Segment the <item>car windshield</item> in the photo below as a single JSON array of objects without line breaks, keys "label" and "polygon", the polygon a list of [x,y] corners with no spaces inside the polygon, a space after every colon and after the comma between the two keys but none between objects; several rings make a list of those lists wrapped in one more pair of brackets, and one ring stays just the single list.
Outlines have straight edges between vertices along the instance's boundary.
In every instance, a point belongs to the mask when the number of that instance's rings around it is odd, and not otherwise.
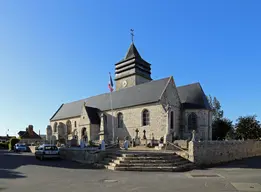
[{"label": "car windshield", "polygon": [[48,150],[52,151],[57,150],[59,149],[55,146],[45,146],[45,148],[44,149],[48,151]]}]

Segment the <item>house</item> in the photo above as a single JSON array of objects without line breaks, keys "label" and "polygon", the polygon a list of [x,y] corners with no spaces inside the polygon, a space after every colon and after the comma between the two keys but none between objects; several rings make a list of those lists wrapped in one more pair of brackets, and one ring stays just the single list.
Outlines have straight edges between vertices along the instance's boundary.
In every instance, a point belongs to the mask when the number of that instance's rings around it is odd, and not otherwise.
[{"label": "house", "polygon": [[41,136],[40,136],[36,133],[35,133],[33,129],[33,125],[29,125],[28,128],[27,127],[25,131],[19,131],[19,134],[18,132],[19,138],[22,140],[19,142],[29,144],[37,142],[41,142],[42,140]]}]

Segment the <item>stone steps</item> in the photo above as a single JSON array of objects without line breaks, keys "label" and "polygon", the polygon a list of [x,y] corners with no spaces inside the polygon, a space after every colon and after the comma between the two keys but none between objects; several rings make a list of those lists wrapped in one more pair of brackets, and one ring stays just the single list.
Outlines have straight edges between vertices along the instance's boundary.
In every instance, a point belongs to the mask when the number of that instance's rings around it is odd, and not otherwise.
[{"label": "stone steps", "polygon": [[174,156],[158,157],[122,157],[118,156],[120,157],[114,156],[116,157],[108,157],[108,158],[121,160],[124,161],[140,160],[148,161],[161,160],[174,160],[178,157],[180,156]]},{"label": "stone steps", "polygon": [[174,153],[170,153],[156,152],[158,153],[143,152],[141,153],[132,151],[131,153],[127,152],[115,153],[117,154],[110,155],[101,162],[106,168],[110,170],[121,171],[159,171],[168,172],[183,171],[190,170],[194,167],[192,163],[178,155]]},{"label": "stone steps", "polygon": [[106,158],[102,161],[107,163],[111,162],[120,163],[126,162],[124,163],[175,163],[175,162],[187,160],[179,157],[174,157],[158,158],[147,158],[147,159],[142,157],[130,158],[119,157],[115,158]]},{"label": "stone steps", "polygon": [[191,163],[187,164],[182,165],[184,166],[164,166],[146,167],[141,166],[127,167],[121,167],[109,166],[111,165],[106,166],[107,169],[117,171],[141,171],[150,172],[148,171],[155,172],[179,172],[184,171],[191,170],[193,167]]},{"label": "stone steps", "polygon": [[181,161],[177,162],[173,163],[174,162],[168,163],[138,163],[140,162],[136,163],[131,163],[123,162],[121,163],[111,162],[107,165],[118,167],[136,167],[134,166],[141,167],[165,167],[163,166],[168,167],[172,167],[176,166],[183,165],[188,162],[185,161]]},{"label": "stone steps", "polygon": [[136,164],[134,163],[149,164],[157,164],[170,163],[174,163],[182,160],[183,159],[171,160],[124,160],[114,159],[116,160],[111,160],[111,162],[119,164],[121,163]]}]

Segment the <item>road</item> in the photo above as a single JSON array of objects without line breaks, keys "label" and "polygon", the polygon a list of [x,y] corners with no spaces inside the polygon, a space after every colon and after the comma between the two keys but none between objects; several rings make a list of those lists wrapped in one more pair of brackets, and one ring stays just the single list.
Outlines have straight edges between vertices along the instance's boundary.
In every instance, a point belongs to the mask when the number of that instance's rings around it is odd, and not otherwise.
[{"label": "road", "polygon": [[163,173],[141,172],[115,172],[107,170],[93,169],[87,166],[72,162],[63,160],[55,161],[57,160],[39,161],[30,153],[23,153],[17,154],[1,150],[0,153],[0,191],[12,192],[16,191],[23,192],[44,192],[48,191],[63,192],[79,192],[83,191],[100,192],[106,191],[107,192],[121,191],[132,192],[163,192],[167,191],[188,192],[200,192],[204,191],[211,192],[217,192],[224,191],[228,192],[237,191],[261,191],[261,158],[258,157],[214,168],[202,170],[195,170],[183,173]]}]

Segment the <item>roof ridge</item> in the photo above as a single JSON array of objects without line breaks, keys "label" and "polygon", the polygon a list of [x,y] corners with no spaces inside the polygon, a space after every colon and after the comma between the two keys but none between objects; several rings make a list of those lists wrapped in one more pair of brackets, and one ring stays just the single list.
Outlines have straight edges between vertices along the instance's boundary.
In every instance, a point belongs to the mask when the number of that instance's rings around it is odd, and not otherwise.
[{"label": "roof ridge", "polygon": [[[112,94],[116,92],[119,92],[124,90],[129,89],[136,87],[136,88],[142,86],[146,85],[144,84],[149,84],[155,82],[165,79],[168,79],[173,76],[169,76],[164,78],[163,78],[155,80],[154,80],[140,84],[135,86],[129,87],[115,91],[112,92]],[[66,103],[63,104],[69,104],[69,103],[71,104],[75,102],[84,101],[86,101],[88,99],[99,96],[110,94],[108,91],[108,93],[104,93],[92,96],[82,99],[79,100]]]},{"label": "roof ridge", "polygon": [[177,86],[177,88],[182,87],[184,87],[192,85],[199,84],[200,86],[200,82],[196,82],[194,83],[187,84],[185,85]]},{"label": "roof ridge", "polygon": [[[167,83],[172,76],[167,77],[151,81],[134,86],[122,89],[112,92],[112,98],[113,109],[128,107],[150,103],[158,102],[161,94],[165,87]],[[88,98],[83,99],[69,103],[64,104],[63,106],[51,120],[60,119],[68,116],[73,117],[80,116],[80,108],[83,104],[85,102],[86,109],[92,110],[93,109],[104,111],[111,109],[110,102],[109,91],[106,93],[92,96]]]}]

